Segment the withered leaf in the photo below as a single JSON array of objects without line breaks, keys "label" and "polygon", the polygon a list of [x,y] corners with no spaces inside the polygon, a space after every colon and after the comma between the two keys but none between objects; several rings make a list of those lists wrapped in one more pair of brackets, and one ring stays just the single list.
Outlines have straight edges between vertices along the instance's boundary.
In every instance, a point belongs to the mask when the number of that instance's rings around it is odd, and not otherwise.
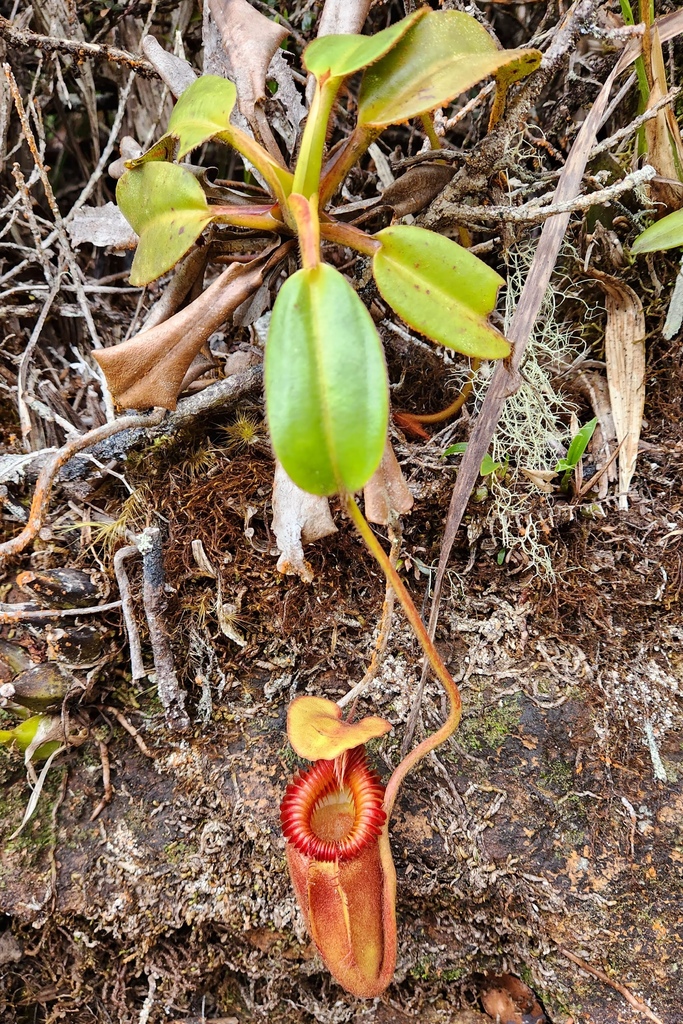
[{"label": "withered leaf", "polygon": [[456,170],[452,165],[436,162],[426,162],[410,168],[382,193],[383,202],[392,207],[395,215],[399,219],[410,214],[416,214],[426,208],[452,178]]},{"label": "withered leaf", "polygon": [[153,35],[149,34],[142,41],[141,45],[142,51],[158,72],[162,80],[176,98],[180,96],[184,90],[196,80],[196,75],[189,62],[164,49]]},{"label": "withered leaf", "polygon": [[117,206],[110,201],[101,207],[84,207],[75,213],[67,227],[72,245],[77,247],[85,243],[121,250],[134,248],[138,241],[138,237]]},{"label": "withered leaf", "polygon": [[[683,144],[678,123],[672,109],[671,105],[667,105],[645,124],[644,129],[648,152],[648,159],[658,172],[658,176],[650,185],[650,193],[653,200],[665,205],[660,214],[679,209],[683,204],[683,184],[681,180],[683,165]],[[653,83],[648,103],[648,110],[667,93],[667,80],[659,32],[655,25],[652,37],[651,58],[651,66]]]},{"label": "withered leaf", "polygon": [[546,1017],[533,991],[522,981],[514,975],[504,974],[497,976],[487,976],[481,996],[482,1004],[486,1012],[492,1019],[500,1024],[545,1024]]},{"label": "withered leaf", "polygon": [[592,269],[589,274],[597,280],[605,293],[607,318],[605,333],[605,356],[608,385],[617,440],[621,445],[619,456],[619,509],[628,509],[627,495],[635,469],[644,410],[645,388],[645,322],[642,304],[637,294],[620,280]]},{"label": "withered leaf", "polygon": [[309,543],[336,532],[337,528],[332,519],[327,498],[311,494],[302,490],[289,478],[281,464],[276,461],[272,500],[273,514],[272,527],[281,554],[277,566],[279,572],[289,575],[297,575],[305,582],[312,582],[314,575],[311,565],[304,557],[303,544]]},{"label": "withered leaf", "polygon": [[252,7],[247,0],[209,0],[208,6],[221,34],[225,53],[231,68],[231,77],[237,89],[239,109],[248,122],[257,137],[275,158],[281,161],[281,156],[262,108],[266,98],[266,78],[270,62],[287,34],[287,30]]},{"label": "withered leaf", "polygon": [[94,357],[104,371],[113,398],[120,407],[141,409],[152,407],[175,409],[181,386],[189,367],[202,346],[244,300],[261,285],[270,252],[247,264],[232,264],[197,299],[162,323],[116,346],[94,352]]},{"label": "withered leaf", "polygon": [[392,513],[404,515],[412,509],[414,498],[408,487],[401,468],[394,453],[391,441],[387,437],[384,453],[379,466],[364,488],[365,517],[372,523],[387,525],[390,521]]}]

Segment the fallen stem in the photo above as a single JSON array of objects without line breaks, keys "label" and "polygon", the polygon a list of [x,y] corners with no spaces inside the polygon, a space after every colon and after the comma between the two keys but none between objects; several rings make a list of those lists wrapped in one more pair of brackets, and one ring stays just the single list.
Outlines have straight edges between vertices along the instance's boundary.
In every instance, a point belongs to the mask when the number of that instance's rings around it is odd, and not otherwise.
[{"label": "fallen stem", "polygon": [[379,564],[400,602],[408,620],[435,674],[445,689],[450,705],[449,715],[441,728],[418,744],[399,764],[394,771],[386,788],[384,803],[385,811],[389,819],[400,786],[407,773],[427,754],[444,742],[458,726],[461,717],[462,705],[458,687],[437,651],[404,584],[351,495],[347,495],[345,505],[349,515],[370,552]]},{"label": "fallen stem", "polygon": [[93,429],[71,440],[55,453],[41,471],[37,481],[27,524],[19,534],[0,545],[0,566],[7,557],[21,553],[37,535],[43,523],[55,478],[60,469],[76,454],[124,430],[157,426],[165,416],[165,410],[158,410],[149,416],[133,416],[123,417]]},{"label": "fallen stem", "polygon": [[663,1024],[661,1018],[654,1014],[644,1002],[637,997],[624,986],[610,978],[606,973],[590,964],[569,950],[560,945],[559,950],[562,955],[575,964],[581,969],[597,978],[621,994],[632,1007],[656,1024]]},{"label": "fallen stem", "polygon": [[54,620],[72,616],[91,615],[99,614],[121,608],[121,601],[115,601],[100,605],[75,608],[57,609],[37,608],[33,603],[0,603],[0,625],[7,625],[22,622],[36,621],[40,623],[46,620]]},{"label": "fallen stem", "polygon": [[143,599],[154,663],[156,685],[159,698],[164,708],[166,719],[170,727],[178,732],[187,732],[192,725],[184,706],[186,698],[180,687],[175,668],[165,617],[167,602],[165,588],[166,584],[160,528],[148,527],[135,539],[136,546],[142,555]]},{"label": "fallen stem", "polygon": [[420,415],[416,414],[401,412],[399,414],[403,422],[407,421],[427,425],[440,423],[455,416],[460,411],[472,392],[474,379],[480,365],[480,360],[473,359],[471,372],[458,397],[448,406],[437,413]]},{"label": "fallen stem", "polygon": [[50,55],[56,52],[70,54],[79,63],[88,58],[111,62],[127,67],[144,78],[160,78],[159,73],[150,62],[124,50],[107,45],[43,35],[37,33],[19,30],[5,17],[0,16],[0,36],[13,48],[32,50],[38,49]]}]

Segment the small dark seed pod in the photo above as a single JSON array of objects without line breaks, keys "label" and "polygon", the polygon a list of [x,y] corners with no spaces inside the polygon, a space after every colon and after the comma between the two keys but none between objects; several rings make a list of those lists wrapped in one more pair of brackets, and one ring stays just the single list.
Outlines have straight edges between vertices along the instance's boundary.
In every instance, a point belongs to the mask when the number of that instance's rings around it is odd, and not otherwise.
[{"label": "small dark seed pod", "polygon": [[71,627],[56,627],[48,626],[45,631],[45,635],[48,646],[48,658],[62,661],[72,664],[88,664],[96,661],[103,655],[105,638],[111,636],[111,631],[92,625],[79,625]]},{"label": "small dark seed pod", "polygon": [[32,661],[26,649],[19,645],[6,640],[0,639],[0,683],[4,683],[10,680],[18,673],[28,668],[32,665]]},{"label": "small dark seed pod", "polygon": [[2,696],[35,712],[55,711],[59,709],[73,681],[73,677],[67,670],[52,662],[47,662],[28,669],[15,676],[12,681],[3,685],[0,689]]},{"label": "small dark seed pod", "polygon": [[105,575],[95,570],[90,571],[62,568],[21,573],[16,580],[18,586],[29,593],[43,605],[60,608],[84,607],[105,600],[109,592],[109,585]]}]

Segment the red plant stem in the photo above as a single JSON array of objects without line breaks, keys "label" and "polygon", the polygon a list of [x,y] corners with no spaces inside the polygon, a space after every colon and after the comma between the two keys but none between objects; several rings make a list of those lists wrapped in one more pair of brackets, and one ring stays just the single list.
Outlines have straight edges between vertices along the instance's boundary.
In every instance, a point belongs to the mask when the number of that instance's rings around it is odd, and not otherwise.
[{"label": "red plant stem", "polygon": [[209,206],[213,220],[218,222],[246,228],[278,233],[289,230],[279,216],[280,210],[276,204],[241,206]]},{"label": "red plant stem", "polygon": [[351,495],[346,495],[346,509],[371,554],[377,561],[395,592],[435,674],[445,689],[450,703],[450,709],[448,717],[440,729],[420,742],[399,764],[394,771],[386,788],[384,806],[388,819],[391,814],[400,785],[408,772],[428,753],[435,749],[451,735],[460,722],[462,707],[461,697],[456,684],[437,651],[404,584]]},{"label": "red plant stem", "polygon": [[333,220],[322,220],[320,224],[320,233],[325,240],[334,242],[338,244],[348,246],[366,255],[373,256],[381,247],[381,243],[375,240],[371,236],[352,225]]},{"label": "red plant stem", "polygon": [[345,179],[353,166],[362,156],[375,139],[381,134],[381,129],[372,129],[357,125],[352,134],[335,154],[324,168],[319,190],[320,209],[322,210],[333,196],[338,187]]},{"label": "red plant stem", "polygon": [[313,195],[310,200],[298,193],[292,193],[289,198],[289,208],[296,225],[302,261],[304,269],[313,269],[320,264],[320,225],[318,217],[317,194]]},{"label": "red plant stem", "polygon": [[473,358],[472,365],[472,370],[470,375],[457,398],[447,407],[436,413],[430,414],[422,414],[402,413],[402,415],[419,424],[432,424],[439,423],[455,416],[461,409],[469,397],[473,389],[473,382],[480,365],[480,360]]}]

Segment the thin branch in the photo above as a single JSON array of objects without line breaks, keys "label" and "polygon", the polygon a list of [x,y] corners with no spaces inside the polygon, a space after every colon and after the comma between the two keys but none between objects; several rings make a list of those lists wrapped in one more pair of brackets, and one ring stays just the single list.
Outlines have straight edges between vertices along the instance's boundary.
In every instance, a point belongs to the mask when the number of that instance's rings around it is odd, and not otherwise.
[{"label": "thin branch", "polygon": [[628,988],[610,978],[606,973],[590,964],[564,947],[560,946],[559,950],[562,955],[586,972],[597,978],[621,994],[634,1009],[642,1014],[655,1024],[664,1024],[661,1018],[654,1014],[644,1002],[633,994]]},{"label": "thin branch", "polygon": [[140,733],[119,710],[111,706],[105,705],[102,710],[112,715],[127,732],[132,736],[141,752],[150,759],[155,759],[155,755],[147,746]]},{"label": "thin branch", "polygon": [[163,421],[165,410],[158,410],[148,416],[132,416],[124,417],[91,430],[69,441],[50,457],[49,461],[42,468],[37,481],[27,524],[19,534],[0,545],[0,566],[7,557],[21,553],[37,535],[45,518],[54,481],[59,470],[75,455],[123,431],[157,426]]},{"label": "thin branch", "polygon": [[674,87],[642,114],[633,119],[629,124],[616,131],[612,136],[593,147],[590,154],[589,159],[593,159],[598,155],[610,149],[618,143],[633,134],[645,123],[656,116],[662,108],[672,103],[681,94],[681,87]]},{"label": "thin branch", "polygon": [[114,557],[114,568],[121,599],[121,607],[129,643],[132,678],[135,681],[146,677],[142,656],[140,638],[135,617],[133,602],[130,591],[130,586],[124,563],[131,556],[140,554],[137,545],[129,545],[118,550]]},{"label": "thin branch", "polygon": [[121,608],[121,601],[115,601],[100,605],[76,608],[56,609],[39,609],[32,603],[0,603],[0,625],[7,625],[22,622],[52,620],[75,616],[100,614]]},{"label": "thin branch", "polygon": [[165,620],[167,601],[165,589],[166,584],[160,531],[158,527],[147,527],[136,540],[136,545],[142,556],[143,584],[143,600],[153,654],[157,691],[165,711],[167,723],[177,732],[187,732],[191,726],[189,717],[184,707],[186,698],[180,688],[174,665],[174,661]]},{"label": "thin branch", "polygon": [[40,338],[44,326],[52,306],[61,286],[61,273],[58,272],[49,293],[44,302],[42,309],[21,357],[17,377],[17,399],[22,438],[27,451],[32,450],[29,436],[32,430],[32,422],[28,408],[26,394],[29,363],[34,349]]},{"label": "thin branch", "polygon": [[[89,331],[92,344],[97,348],[102,347],[88,301],[83,290],[83,282],[80,269],[76,261],[52,187],[40,152],[36,143],[16,81],[9,63],[4,63],[3,68],[17,113],[21,122],[23,134],[32,155],[41,180],[47,201],[53,215],[59,245],[75,287],[79,306]],[[114,421],[114,410],[110,395],[101,371],[98,366],[95,372],[99,375],[108,421]]]},{"label": "thin branch", "polygon": [[97,60],[112,62],[127,67],[144,78],[160,78],[158,72],[148,61],[116,47],[43,35],[14,28],[6,17],[0,16],[0,36],[13,48],[29,50],[38,49],[45,53],[51,54],[56,52],[68,54],[74,57],[77,64],[89,58]]},{"label": "thin branch", "polygon": [[558,202],[542,206],[548,197],[541,197],[519,207],[501,206],[461,206],[452,208],[449,215],[454,222],[475,224],[484,221],[500,221],[516,223],[539,223],[557,215],[568,214],[589,209],[595,206],[606,205],[621,195],[638,187],[655,177],[657,173],[655,168],[648,164],[629,174],[622,180],[606,188]]},{"label": "thin branch", "polygon": [[113,797],[113,788],[111,782],[110,763],[108,747],[106,743],[99,741],[99,747],[102,770],[102,777],[104,793],[100,801],[92,813],[89,819],[90,823],[94,822],[99,816],[104,809],[111,801]]}]

